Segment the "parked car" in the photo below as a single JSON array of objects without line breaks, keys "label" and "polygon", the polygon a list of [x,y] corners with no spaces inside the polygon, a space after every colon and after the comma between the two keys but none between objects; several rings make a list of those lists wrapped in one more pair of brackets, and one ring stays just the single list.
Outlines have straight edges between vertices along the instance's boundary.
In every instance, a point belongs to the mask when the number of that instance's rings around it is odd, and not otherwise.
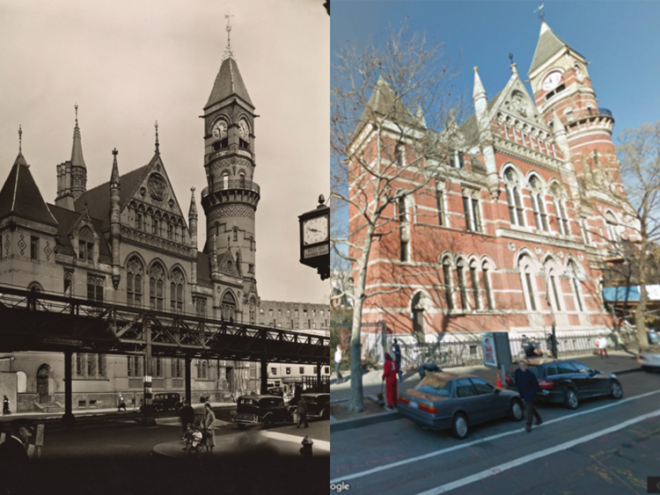
[{"label": "parked car", "polygon": [[655,330],[651,329],[650,328],[647,332],[647,336],[649,345],[654,346],[659,346],[660,344],[660,336]]},{"label": "parked car", "polygon": [[289,423],[293,421],[293,416],[294,408],[285,404],[283,398],[279,396],[269,395],[250,395],[239,397],[237,402],[236,413],[233,418],[233,422],[237,424],[239,428],[244,428],[249,425],[264,423],[269,426],[279,423]]},{"label": "parked car", "polygon": [[268,389],[268,394],[271,395],[284,396],[284,392],[283,388],[279,387],[273,387]]},{"label": "parked car", "polygon": [[646,351],[640,352],[637,356],[637,361],[640,365],[643,370],[648,371],[660,370],[660,346],[649,347]]},{"label": "parked car", "polygon": [[[181,397],[179,393],[173,393],[158,393],[154,395],[152,403],[153,408],[156,412],[167,411],[180,411],[183,406],[183,402],[181,401]],[[140,407],[140,411],[143,412],[144,405]]]},{"label": "parked car", "polygon": [[[330,397],[330,393],[303,393],[300,397],[306,399],[308,412],[307,415],[308,418],[321,419],[330,419],[330,406],[329,408]],[[299,399],[294,397],[289,402],[289,406],[297,406]]]},{"label": "parked car", "polygon": [[[530,359],[528,363],[528,369],[537,377],[540,387],[537,397],[539,401],[562,404],[568,408],[575,409],[579,406],[581,400],[602,396],[611,396],[619,400],[623,395],[623,389],[615,374],[611,373],[603,373],[588,366],[576,360]],[[507,389],[517,390],[514,380],[514,374],[518,364],[511,364],[505,378]]]},{"label": "parked car", "polygon": [[474,425],[501,418],[508,417],[515,421],[520,421],[523,416],[522,402],[517,392],[510,392],[495,387],[481,378],[473,375],[448,373],[444,372],[430,374],[424,377],[417,387],[400,392],[398,399],[398,410],[403,416],[424,427],[434,430],[450,429],[455,438],[462,439],[467,437],[469,428]]}]

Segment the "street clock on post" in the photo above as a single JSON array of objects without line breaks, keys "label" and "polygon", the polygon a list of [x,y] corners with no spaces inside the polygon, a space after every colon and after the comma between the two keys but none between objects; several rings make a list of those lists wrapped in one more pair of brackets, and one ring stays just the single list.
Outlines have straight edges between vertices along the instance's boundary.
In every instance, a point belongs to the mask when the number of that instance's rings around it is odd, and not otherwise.
[{"label": "street clock on post", "polygon": [[305,265],[316,268],[322,280],[329,278],[330,274],[330,208],[324,204],[325,200],[322,194],[319,198],[319,204],[317,208],[299,216],[300,232],[300,262]]}]

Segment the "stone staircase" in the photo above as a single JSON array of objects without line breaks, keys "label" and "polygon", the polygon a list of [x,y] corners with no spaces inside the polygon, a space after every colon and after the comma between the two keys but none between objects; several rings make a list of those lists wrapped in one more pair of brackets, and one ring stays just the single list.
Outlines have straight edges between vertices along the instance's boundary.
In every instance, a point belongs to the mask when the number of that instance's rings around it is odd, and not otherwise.
[{"label": "stone staircase", "polygon": [[59,402],[43,403],[33,402],[33,412],[51,413],[60,412],[64,412],[64,406]]}]

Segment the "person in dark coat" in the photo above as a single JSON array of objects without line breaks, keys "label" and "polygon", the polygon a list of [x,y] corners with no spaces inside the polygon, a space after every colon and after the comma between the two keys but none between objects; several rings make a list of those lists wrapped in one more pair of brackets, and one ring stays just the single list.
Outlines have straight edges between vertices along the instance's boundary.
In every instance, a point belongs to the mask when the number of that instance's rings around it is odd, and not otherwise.
[{"label": "person in dark coat", "polygon": [[515,371],[514,378],[518,391],[524,403],[524,407],[526,422],[525,429],[530,433],[533,419],[535,417],[537,425],[541,425],[543,421],[533,404],[537,401],[536,395],[539,389],[538,381],[535,375],[529,370],[525,361],[519,361],[519,368]]},{"label": "person in dark coat", "polygon": [[184,406],[182,408],[180,414],[182,424],[183,432],[185,433],[187,429],[189,424],[194,424],[195,420],[195,412],[189,401],[186,401]]},{"label": "person in dark coat", "polygon": [[400,346],[397,339],[395,339],[397,338],[393,339],[392,351],[394,355],[394,360],[397,366],[399,379],[400,380],[402,379],[401,362],[401,356],[402,358]]},{"label": "person in dark coat", "polygon": [[397,393],[397,389],[398,367],[388,352],[385,356],[384,370],[381,378],[386,381],[387,398],[388,408],[392,409],[396,407],[398,403]]},{"label": "person in dark coat", "polygon": [[5,394],[3,397],[3,415],[7,415],[10,414],[10,410],[9,406],[10,402],[7,396]]},{"label": "person in dark coat", "polygon": [[304,427],[308,429],[307,415],[308,409],[306,400],[301,396],[297,403],[297,408],[296,412],[298,416],[298,420],[297,427],[298,429],[304,422]]},{"label": "person in dark coat", "polygon": [[26,428],[21,432],[22,423],[15,421],[12,425],[12,431],[8,433],[5,442],[0,444],[0,485],[2,488],[2,493],[29,493],[29,489],[25,484],[29,474],[29,459],[26,448],[29,433]]}]

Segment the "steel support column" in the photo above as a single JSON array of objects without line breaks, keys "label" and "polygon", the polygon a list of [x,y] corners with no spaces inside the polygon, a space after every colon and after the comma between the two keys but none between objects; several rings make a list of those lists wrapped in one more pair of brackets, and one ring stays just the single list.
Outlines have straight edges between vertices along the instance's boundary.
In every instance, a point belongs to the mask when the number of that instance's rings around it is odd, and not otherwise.
[{"label": "steel support column", "polygon": [[192,404],[192,389],[191,382],[192,384],[191,375],[191,364],[192,358],[187,355],[184,359],[184,365],[185,397],[185,401],[190,404]]},{"label": "steel support column", "polygon": [[317,361],[316,372],[316,392],[321,392],[322,390],[321,377],[321,369],[322,363],[318,362]]},{"label": "steel support column", "polygon": [[65,412],[62,421],[66,424],[71,424],[75,422],[75,418],[72,412],[72,360],[73,352],[69,350],[64,352],[64,369],[65,401]]},{"label": "steel support column", "polygon": [[261,371],[260,378],[261,376],[260,384],[261,394],[268,394],[268,363],[265,355],[261,360]]}]

